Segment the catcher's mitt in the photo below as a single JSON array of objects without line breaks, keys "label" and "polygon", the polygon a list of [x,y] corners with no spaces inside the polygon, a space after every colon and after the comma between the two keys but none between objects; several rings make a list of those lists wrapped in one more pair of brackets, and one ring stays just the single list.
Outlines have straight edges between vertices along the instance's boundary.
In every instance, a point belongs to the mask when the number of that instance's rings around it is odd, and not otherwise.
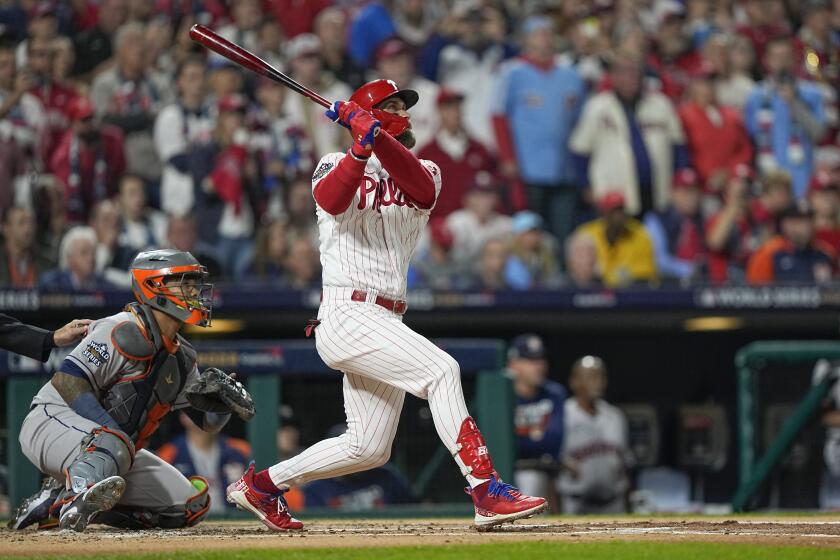
[{"label": "catcher's mitt", "polygon": [[191,383],[185,387],[185,396],[192,407],[200,411],[218,413],[235,413],[244,421],[250,421],[255,416],[255,408],[252,398],[243,385],[218,368],[207,368]]}]

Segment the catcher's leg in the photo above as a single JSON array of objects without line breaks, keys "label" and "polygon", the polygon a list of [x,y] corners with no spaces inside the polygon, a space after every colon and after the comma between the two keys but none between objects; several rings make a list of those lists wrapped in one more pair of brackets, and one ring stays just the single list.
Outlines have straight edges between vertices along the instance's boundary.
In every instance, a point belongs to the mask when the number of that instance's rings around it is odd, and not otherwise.
[{"label": "catcher's leg", "polygon": [[134,465],[125,475],[126,489],[117,505],[107,512],[100,513],[96,518],[96,522],[116,527],[133,529],[156,528],[180,528],[196,525],[206,514],[210,508],[209,488],[206,480],[200,477],[186,478],[174,467],[148,451],[142,450],[136,454]]}]

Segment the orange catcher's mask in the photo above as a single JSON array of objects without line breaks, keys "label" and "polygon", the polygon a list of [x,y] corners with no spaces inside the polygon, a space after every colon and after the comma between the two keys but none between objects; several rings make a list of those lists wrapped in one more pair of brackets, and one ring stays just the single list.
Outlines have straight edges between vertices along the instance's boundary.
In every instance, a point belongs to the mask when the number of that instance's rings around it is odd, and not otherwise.
[{"label": "orange catcher's mask", "polygon": [[142,252],[134,259],[130,268],[133,293],[138,301],[188,324],[205,327],[210,325],[213,299],[213,285],[207,282],[208,276],[207,270],[189,252],[168,249]]},{"label": "orange catcher's mask", "polygon": [[419,95],[416,91],[408,89],[400,90],[392,80],[379,79],[367,83],[358,88],[352,95],[349,100],[356,103],[363,109],[367,110],[381,123],[382,129],[394,137],[398,136],[409,128],[409,119],[405,117],[379,109],[374,108],[391,97],[398,97],[404,101],[407,109],[414,106],[419,99]]}]

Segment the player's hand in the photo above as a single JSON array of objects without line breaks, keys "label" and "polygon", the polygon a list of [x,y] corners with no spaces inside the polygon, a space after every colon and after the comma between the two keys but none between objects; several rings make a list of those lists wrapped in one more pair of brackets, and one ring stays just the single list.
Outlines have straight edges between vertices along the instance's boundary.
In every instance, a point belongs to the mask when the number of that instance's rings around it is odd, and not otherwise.
[{"label": "player's hand", "polygon": [[57,330],[53,334],[53,339],[56,346],[61,347],[71,345],[81,340],[87,334],[89,325],[92,321],[89,319],[76,319]]},{"label": "player's hand", "polygon": [[337,115],[339,123],[349,127],[354,141],[353,152],[357,157],[366,158],[370,156],[374,147],[375,139],[379,132],[381,126],[380,122],[354,102],[336,102],[331,110],[327,111],[328,115],[333,114]]}]

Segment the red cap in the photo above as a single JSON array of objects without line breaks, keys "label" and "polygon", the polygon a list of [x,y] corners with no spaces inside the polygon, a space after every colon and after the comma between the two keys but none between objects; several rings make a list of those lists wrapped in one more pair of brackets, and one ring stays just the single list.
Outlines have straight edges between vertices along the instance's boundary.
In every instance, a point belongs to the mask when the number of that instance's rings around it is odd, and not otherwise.
[{"label": "red cap", "polygon": [[410,52],[410,46],[404,41],[397,38],[392,38],[384,41],[376,48],[375,55],[375,59],[377,62],[383,59],[405,54]]},{"label": "red cap", "polygon": [[220,99],[218,103],[218,109],[219,113],[230,112],[244,112],[247,105],[243,96],[239,94],[230,94]]},{"label": "red cap", "polygon": [[429,227],[432,241],[445,250],[449,250],[454,244],[454,237],[443,219],[440,219],[430,222]]},{"label": "red cap", "polygon": [[838,185],[834,180],[828,171],[821,169],[815,172],[812,177],[809,184],[809,192],[813,192],[822,191],[830,189],[838,190]]},{"label": "red cap", "polygon": [[752,180],[755,178],[755,174],[751,166],[746,164],[740,163],[732,166],[729,171],[729,179],[738,178],[748,180]]},{"label": "red cap", "polygon": [[625,198],[623,193],[618,191],[612,191],[603,195],[598,201],[598,208],[605,213],[618,208],[623,208],[625,205]]},{"label": "red cap", "polygon": [[94,116],[94,108],[89,98],[85,96],[78,96],[72,100],[69,106],[68,111],[71,120],[78,121]]},{"label": "red cap", "polygon": [[57,17],[55,3],[51,1],[39,1],[30,9],[29,16],[30,20],[48,16],[53,17]]},{"label": "red cap", "polygon": [[442,87],[439,91],[436,102],[440,105],[454,101],[460,102],[464,99],[464,95],[457,91],[446,87]]},{"label": "red cap", "polygon": [[673,184],[674,189],[693,187],[699,187],[699,179],[697,174],[692,168],[682,168],[675,173]]}]

